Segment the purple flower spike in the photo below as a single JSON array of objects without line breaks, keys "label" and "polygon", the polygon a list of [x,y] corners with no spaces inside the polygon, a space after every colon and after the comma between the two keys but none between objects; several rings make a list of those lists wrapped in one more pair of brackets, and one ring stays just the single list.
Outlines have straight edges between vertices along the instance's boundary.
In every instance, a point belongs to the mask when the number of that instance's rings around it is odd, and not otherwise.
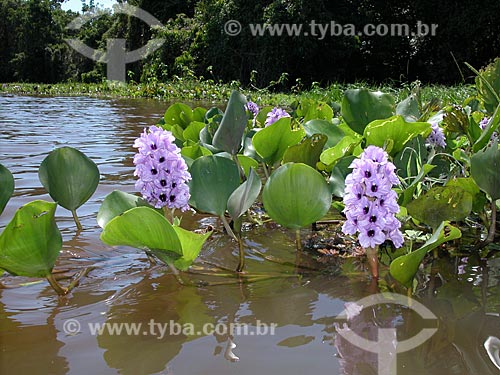
[{"label": "purple flower spike", "polygon": [[257,104],[251,101],[250,101],[245,104],[245,110],[249,111],[253,116],[255,118],[258,114],[260,110]]},{"label": "purple flower spike", "polygon": [[431,124],[431,128],[432,130],[426,141],[430,144],[437,147],[438,146],[444,148],[446,147],[446,143],[445,136],[443,130],[439,127],[438,123],[432,122]]},{"label": "purple flower spike", "polygon": [[284,109],[276,107],[274,107],[267,115],[267,117],[265,123],[265,127],[269,126],[273,124],[280,119],[286,117],[291,117]]},{"label": "purple flower spike", "polygon": [[358,159],[354,160],[350,167],[354,169],[346,178],[346,182],[344,201],[345,207],[344,211],[347,219],[342,228],[343,233],[351,235],[359,233],[358,240],[363,248],[372,248],[388,240],[392,241],[395,247],[400,248],[403,244],[404,240],[400,230],[401,224],[395,216],[399,211],[399,206],[397,202],[397,195],[391,187],[399,182],[398,178],[395,173],[395,165],[388,160],[388,154],[378,146],[368,146]]},{"label": "purple flower spike", "polygon": [[188,168],[180,153],[180,149],[174,144],[175,138],[170,132],[155,126],[151,126],[148,131],[145,128],[139,139],[136,139],[133,146],[139,149],[134,158],[134,163],[136,167],[134,175],[140,177],[135,185],[136,189],[141,192],[144,199],[158,208],[166,207],[171,208],[177,208],[185,211],[190,208],[188,202],[190,198],[189,188],[187,183],[191,178]]},{"label": "purple flower spike", "polygon": [[[479,125],[482,130],[485,130],[487,126],[490,119],[489,117],[485,117],[480,121]],[[493,132],[490,138],[490,141],[494,141],[493,140],[498,137],[498,133],[497,132]]]}]

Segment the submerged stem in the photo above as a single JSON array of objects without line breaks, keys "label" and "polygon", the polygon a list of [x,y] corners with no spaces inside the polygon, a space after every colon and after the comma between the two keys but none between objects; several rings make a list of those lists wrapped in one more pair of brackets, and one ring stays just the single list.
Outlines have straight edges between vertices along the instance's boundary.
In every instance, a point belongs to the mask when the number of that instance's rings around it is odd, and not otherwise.
[{"label": "submerged stem", "polygon": [[243,272],[245,265],[245,254],[243,244],[243,240],[242,242],[241,236],[238,236],[239,252],[239,262],[236,272],[240,273]]},{"label": "submerged stem", "polygon": [[78,230],[82,230],[83,229],[76,212],[76,209],[72,210],[71,211],[72,215],[75,222]]},{"label": "submerged stem", "polygon": [[52,287],[60,296],[64,296],[65,295],[69,292],[69,289],[67,288],[63,288],[57,281],[52,273],[50,273],[50,274],[46,276],[46,278]]},{"label": "submerged stem", "polygon": [[476,250],[484,248],[486,246],[494,241],[495,234],[496,230],[496,219],[497,213],[496,204],[496,200],[492,200],[491,205],[491,216],[489,229],[487,238],[483,241],[482,241],[476,246]]}]

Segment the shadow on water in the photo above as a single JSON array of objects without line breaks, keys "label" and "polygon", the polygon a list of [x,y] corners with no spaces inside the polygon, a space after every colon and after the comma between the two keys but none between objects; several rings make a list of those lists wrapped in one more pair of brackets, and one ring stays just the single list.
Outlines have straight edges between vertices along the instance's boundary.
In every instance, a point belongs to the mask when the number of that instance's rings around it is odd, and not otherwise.
[{"label": "shadow on water", "polygon": [[[365,272],[356,271],[356,263],[346,263],[344,272],[324,272],[325,266],[307,254],[301,261],[319,271],[304,271],[297,277],[274,279],[253,283],[198,287],[181,287],[165,267],[151,265],[143,253],[125,247],[111,248],[101,243],[95,215],[104,197],[115,189],[134,192],[132,142],[145,127],[154,124],[167,108],[166,103],[132,100],[106,100],[74,97],[66,98],[0,97],[0,162],[13,172],[16,180],[16,192],[0,219],[0,228],[4,228],[18,207],[34,199],[51,200],[41,187],[37,175],[38,165],[53,148],[68,145],[82,150],[100,166],[101,184],[91,200],[79,210],[84,230],[77,234],[70,213],[58,207],[57,222],[63,234],[64,246],[57,268],[68,269],[92,265],[97,266],[69,296],[58,298],[45,282],[34,282],[26,286],[0,290],[0,372],[8,374],[192,374],[377,374],[377,356],[355,347],[338,334],[344,323],[360,335],[376,342],[380,328],[397,327],[398,341],[412,337],[424,327],[438,328],[437,333],[423,345],[397,356],[397,374],[499,374],[483,346],[490,336],[500,338],[500,258],[484,261],[471,259],[458,268],[447,259],[438,261],[418,292],[418,298],[438,319],[431,322],[424,320],[406,307],[386,303],[368,308],[346,323],[335,318],[347,304],[380,291]],[[293,233],[265,226],[245,231],[246,246],[291,262],[295,261]],[[201,258],[233,269],[236,265],[237,246],[220,233],[209,238]],[[248,268],[255,271],[295,274],[295,269],[248,255]],[[187,213],[183,219],[183,224],[192,229],[209,225],[220,226],[215,218]],[[123,330],[95,335],[91,330],[94,324],[115,323]],[[8,285],[34,281],[4,275],[1,279]],[[246,332],[225,331],[232,323],[246,324]],[[123,323],[135,323],[137,330],[127,332]],[[210,281],[210,277],[188,274],[190,278]],[[202,332],[206,326],[220,329],[214,333]],[[69,325],[75,318],[79,327]]]}]

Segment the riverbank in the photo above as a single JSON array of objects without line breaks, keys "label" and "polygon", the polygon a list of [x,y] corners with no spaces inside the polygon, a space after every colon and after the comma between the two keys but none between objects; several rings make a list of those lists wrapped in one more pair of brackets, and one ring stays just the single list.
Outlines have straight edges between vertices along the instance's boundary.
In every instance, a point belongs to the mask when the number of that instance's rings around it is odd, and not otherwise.
[{"label": "riverbank", "polygon": [[[415,84],[381,84],[377,85],[361,82],[351,84],[337,83],[324,87],[317,85],[307,88],[295,86],[288,92],[284,93],[275,90],[271,87],[262,89],[242,86],[239,82],[235,81],[229,84],[216,82],[209,80],[180,79],[164,83],[155,82],[150,84],[138,83],[118,84],[98,83],[94,84],[74,83],[43,84],[23,83],[10,83],[0,84],[0,94],[58,96],[83,96],[103,98],[146,98],[169,101],[200,101],[214,103],[226,102],[232,90],[239,90],[259,104],[288,106],[296,100],[306,99],[306,98],[325,101],[329,103],[340,101],[346,89],[365,87],[374,90],[379,90],[394,95],[398,102],[407,97]],[[461,84],[453,86],[433,85],[421,85],[421,97],[424,102],[428,102],[433,98],[437,98],[445,104],[460,104],[467,98],[476,94],[476,88],[472,85]]]}]

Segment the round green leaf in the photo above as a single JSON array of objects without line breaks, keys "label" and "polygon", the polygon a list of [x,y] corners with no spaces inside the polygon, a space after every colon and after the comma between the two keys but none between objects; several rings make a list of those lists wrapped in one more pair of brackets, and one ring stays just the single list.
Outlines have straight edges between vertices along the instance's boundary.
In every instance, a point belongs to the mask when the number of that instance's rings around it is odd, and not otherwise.
[{"label": "round green leaf", "polygon": [[164,118],[165,124],[172,126],[177,125],[181,127],[181,129],[186,129],[193,120],[193,111],[188,105],[180,103],[175,103],[169,107],[165,113]]},{"label": "round green leaf", "polygon": [[475,182],[476,182],[480,189],[487,193],[494,200],[500,199],[500,175],[499,171],[500,167],[500,151],[498,147],[498,141],[495,139],[494,141],[482,150],[471,156],[471,175]]},{"label": "round green leaf", "polygon": [[387,119],[374,121],[367,125],[364,131],[364,136],[366,139],[368,145],[374,145],[380,147],[386,146],[386,151],[393,156],[404,148],[405,144],[412,139],[420,135],[425,139],[431,132],[431,124],[426,122],[406,122],[400,114]]},{"label": "round green leaf", "polygon": [[115,246],[119,245],[128,246],[140,249],[161,250],[167,251],[182,255],[182,248],[178,237],[173,227],[165,217],[153,209],[148,207],[135,207],[114,218],[107,223],[101,235],[101,240],[108,245]]},{"label": "round green leaf", "polygon": [[62,238],[55,221],[54,216],[57,204],[39,200],[30,203],[18,209],[15,215],[6,227],[0,237],[0,268],[5,270],[14,275],[33,277],[44,277],[50,274],[57,258],[62,247]]},{"label": "round green leaf", "polygon": [[338,143],[344,138],[345,134],[339,126],[329,121],[323,120],[314,119],[307,122],[303,125],[305,131],[307,136],[310,137],[314,134],[322,134],[327,135],[328,139],[325,145],[326,149],[334,146]]},{"label": "round green leaf", "polygon": [[314,169],[304,164],[298,163],[288,163],[277,169],[270,177],[263,190],[263,203],[266,210],[270,217],[278,223],[288,228],[297,229],[308,225],[322,218],[328,211],[331,205],[332,198],[329,186],[321,174]]},{"label": "round green leaf", "polygon": [[286,117],[280,119],[273,124],[257,132],[252,139],[252,143],[256,151],[264,160],[269,165],[274,165],[277,161],[281,160],[285,152],[289,147],[299,143],[301,139],[305,136],[305,131],[302,129],[293,131],[291,128],[291,117]]},{"label": "round green leaf", "polygon": [[104,228],[108,222],[112,220],[115,217],[122,214],[130,209],[141,206],[145,206],[150,207],[147,201],[140,197],[135,195],[116,190],[111,193],[107,195],[100,207],[97,216],[97,222],[100,227]]},{"label": "round green leaf", "polygon": [[472,209],[472,196],[468,191],[456,186],[435,186],[415,200],[411,201],[407,206],[408,213],[414,218],[427,224],[433,228],[436,228],[442,222],[447,220],[452,221],[457,221],[462,220],[468,216]]},{"label": "round green leaf", "polygon": [[11,197],[13,193],[14,189],[14,185],[15,185],[13,176],[11,172],[7,168],[0,164],[0,215],[4,209]]},{"label": "round green leaf", "polygon": [[395,103],[394,99],[391,95],[380,92],[373,92],[365,88],[361,89],[354,89],[346,90],[342,103],[341,112],[344,119],[351,129],[355,131],[359,134],[363,134],[365,127],[374,120],[387,118],[393,115],[395,108]]},{"label": "round green leaf", "polygon": [[94,162],[81,152],[71,147],[62,147],[51,152],[43,161],[39,169],[39,178],[42,184],[52,198],[61,206],[69,210],[75,210],[86,202],[90,198],[97,188],[99,181],[99,171],[97,166]]},{"label": "round green leaf", "polygon": [[192,178],[190,182],[190,193],[191,195],[190,204],[200,211],[220,216],[225,213],[228,199],[232,192],[239,186],[240,180],[239,171],[235,162],[224,157],[220,157],[212,156],[204,156],[195,160],[192,164],[190,170]]},{"label": "round green leaf", "polygon": [[324,146],[328,138],[323,134],[314,134],[310,137],[305,137],[299,144],[291,146],[286,150],[283,156],[283,163],[294,162],[299,163],[303,163],[315,168],[317,163],[318,162]]}]

